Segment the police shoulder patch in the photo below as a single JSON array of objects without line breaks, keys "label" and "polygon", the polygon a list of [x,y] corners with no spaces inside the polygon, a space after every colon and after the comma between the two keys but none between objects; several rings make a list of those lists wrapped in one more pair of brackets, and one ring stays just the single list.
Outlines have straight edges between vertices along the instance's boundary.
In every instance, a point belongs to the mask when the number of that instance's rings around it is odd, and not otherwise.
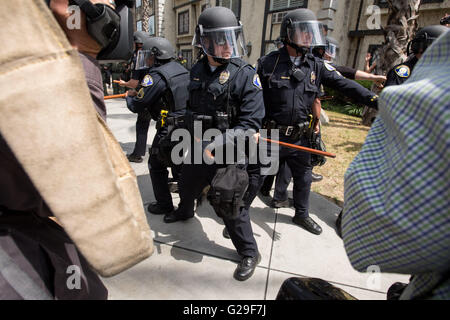
[{"label": "police shoulder patch", "polygon": [[153,79],[150,75],[146,75],[142,81],[141,84],[143,87],[147,87],[153,85]]},{"label": "police shoulder patch", "polygon": [[395,68],[395,72],[398,76],[403,78],[407,78],[409,77],[411,72],[409,67],[406,65],[401,65]]},{"label": "police shoulder patch", "polygon": [[330,64],[326,62],[324,62],[325,68],[329,71],[334,71],[336,70],[335,67],[334,67]]},{"label": "police shoulder patch", "polygon": [[257,88],[262,89],[262,87],[260,79],[258,74],[255,74],[253,78],[253,83]]}]

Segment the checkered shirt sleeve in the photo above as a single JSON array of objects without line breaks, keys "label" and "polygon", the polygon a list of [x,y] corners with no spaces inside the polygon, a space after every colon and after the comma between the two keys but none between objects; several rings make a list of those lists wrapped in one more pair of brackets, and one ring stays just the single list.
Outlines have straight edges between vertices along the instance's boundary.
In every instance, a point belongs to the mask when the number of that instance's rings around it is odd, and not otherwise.
[{"label": "checkered shirt sleeve", "polygon": [[450,119],[450,30],[433,43],[416,66],[409,80],[402,85],[389,87],[383,90],[380,96],[379,113],[370,130],[361,151],[352,162],[345,175],[344,210],[342,220],[342,231],[346,252],[354,269],[364,272],[370,265],[376,265],[384,272],[400,273],[413,275],[412,281],[402,295],[401,299],[422,298],[441,298],[450,299]]}]

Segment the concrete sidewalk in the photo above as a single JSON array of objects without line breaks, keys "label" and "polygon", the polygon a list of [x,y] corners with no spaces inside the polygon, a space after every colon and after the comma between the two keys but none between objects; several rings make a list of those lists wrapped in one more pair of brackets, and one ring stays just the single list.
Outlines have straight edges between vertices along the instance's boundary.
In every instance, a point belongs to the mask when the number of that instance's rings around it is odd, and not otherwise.
[{"label": "concrete sidewalk", "polygon": [[[319,195],[312,192],[310,200],[310,215],[323,227],[323,233],[319,236],[313,235],[292,223],[293,209],[289,208],[275,209],[269,208],[265,203],[268,199],[256,198],[250,211],[254,233],[262,259],[254,274],[249,280],[242,282],[234,280],[233,273],[239,259],[231,240],[222,237],[223,221],[215,215],[211,206],[206,202],[198,209],[194,218],[187,221],[168,224],[163,223],[163,217],[146,213],[154,237],[155,251],[151,257],[132,268],[114,277],[103,279],[109,291],[109,299],[152,299],[165,300],[178,299],[182,300],[213,299],[224,300],[228,299],[271,300],[275,298],[283,281],[290,277],[316,277],[326,280],[348,292],[358,299],[386,299],[387,290],[395,281],[408,282],[409,275],[359,273],[352,268],[345,252],[342,241],[335,232],[334,223],[340,208]],[[129,112],[123,99],[107,101],[108,117],[108,124],[126,153],[130,153],[134,148],[136,115]],[[142,164],[131,163],[136,173],[145,209],[154,198],[147,165],[148,153]],[[147,144],[151,144],[155,132],[153,120]],[[178,194],[172,194],[176,206],[179,200]]]}]

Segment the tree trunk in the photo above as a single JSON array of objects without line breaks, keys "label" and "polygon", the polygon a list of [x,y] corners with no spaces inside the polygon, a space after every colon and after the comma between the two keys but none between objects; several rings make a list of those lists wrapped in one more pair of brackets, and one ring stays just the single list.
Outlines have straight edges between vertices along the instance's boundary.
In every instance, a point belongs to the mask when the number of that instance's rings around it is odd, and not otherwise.
[{"label": "tree trunk", "polygon": [[[388,0],[388,4],[389,8],[387,25],[384,29],[385,42],[380,50],[380,58],[377,63],[376,74],[386,74],[395,66],[405,61],[407,57],[407,47],[409,42],[414,36],[418,26],[417,22],[418,12],[422,0]],[[377,113],[375,110],[366,107],[363,113],[362,124],[370,126]],[[371,89],[378,94],[380,90],[374,84]]]}]

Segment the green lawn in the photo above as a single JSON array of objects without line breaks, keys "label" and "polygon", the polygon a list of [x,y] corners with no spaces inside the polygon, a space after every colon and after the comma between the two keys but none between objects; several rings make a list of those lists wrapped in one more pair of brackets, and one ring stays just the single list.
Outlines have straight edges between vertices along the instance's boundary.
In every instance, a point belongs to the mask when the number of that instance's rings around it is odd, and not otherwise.
[{"label": "green lawn", "polygon": [[328,152],[336,154],[336,158],[327,158],[326,165],[319,167],[314,167],[313,171],[324,176],[323,181],[312,183],[312,191],[320,194],[333,201],[341,207],[344,199],[344,175],[346,170],[351,162],[361,149],[367,134],[370,128],[365,126],[361,125],[361,118],[347,115],[327,110],[326,112],[330,119],[330,123],[326,126],[322,126],[322,138],[326,146]]}]

